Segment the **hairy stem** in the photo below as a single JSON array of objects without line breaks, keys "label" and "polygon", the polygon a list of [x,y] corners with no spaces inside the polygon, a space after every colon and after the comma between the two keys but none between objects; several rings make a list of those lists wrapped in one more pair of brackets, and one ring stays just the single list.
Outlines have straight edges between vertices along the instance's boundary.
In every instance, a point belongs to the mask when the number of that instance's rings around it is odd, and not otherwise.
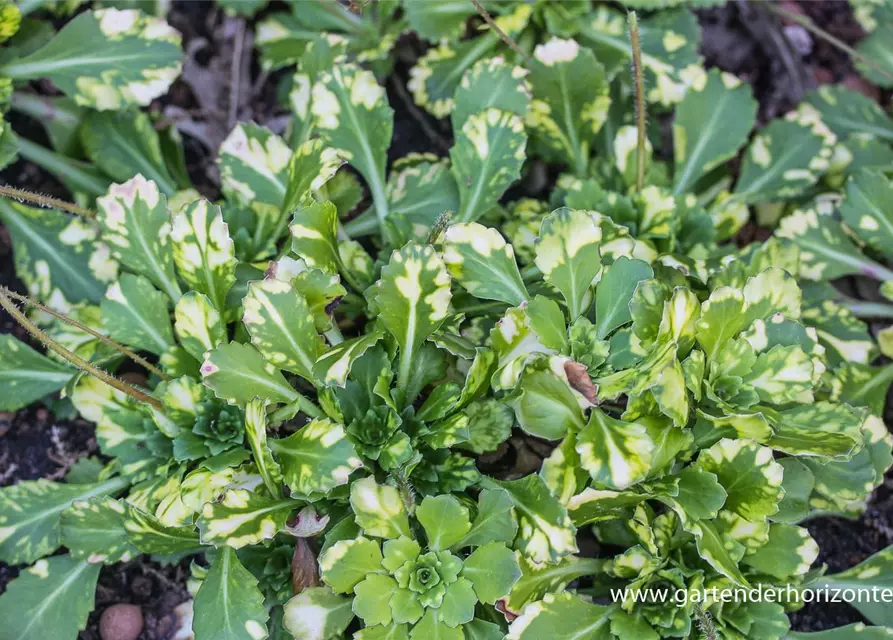
[{"label": "hairy stem", "polygon": [[434,244],[438,242],[441,236],[446,230],[450,223],[453,213],[451,210],[446,210],[441,214],[439,215],[431,229],[426,241],[427,244]]},{"label": "hairy stem", "polygon": [[508,46],[529,65],[531,61],[530,57],[520,48],[518,44],[503,31],[496,23],[485,8],[480,4],[479,0],[470,0],[479,14],[504,43]]},{"label": "hairy stem", "polygon": [[641,48],[637,16],[635,12],[629,12],[628,17],[629,32],[632,51],[633,75],[635,90],[637,136],[636,165],[636,190],[640,191],[644,188],[645,174],[646,146],[646,119],[647,115],[646,108],[644,84],[641,55]]},{"label": "hairy stem", "polygon": [[95,218],[96,214],[92,211],[71,203],[46,195],[31,192],[6,185],[0,185],[0,196],[13,199],[19,202],[33,204],[45,208],[55,209],[76,215],[88,218]]},{"label": "hairy stem", "polygon": [[170,380],[171,377],[125,346],[68,316],[58,312],[26,296],[17,293],[1,285],[0,292],[18,301],[33,307],[58,319],[90,335],[111,347],[157,376],[163,380]]},{"label": "hairy stem", "polygon": [[4,292],[0,292],[0,305],[25,329],[48,348],[80,370],[91,375],[140,402],[146,403],[159,411],[164,412],[164,407],[160,401],[153,397],[116,378],[107,372],[96,367],[87,361],[81,358],[53,339],[29,320],[16,306]]}]

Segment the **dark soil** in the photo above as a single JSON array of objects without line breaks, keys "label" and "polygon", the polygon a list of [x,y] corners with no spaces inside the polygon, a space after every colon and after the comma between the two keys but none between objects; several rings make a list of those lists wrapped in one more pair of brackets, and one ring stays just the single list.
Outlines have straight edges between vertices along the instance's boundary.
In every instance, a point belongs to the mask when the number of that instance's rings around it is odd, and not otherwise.
[{"label": "dark soil", "polygon": [[[243,81],[236,96],[235,120],[253,120],[281,132],[286,112],[276,102],[277,87],[287,72],[262,74],[251,48],[251,31],[208,2],[174,1],[169,22],[184,34],[184,48],[190,53],[187,73],[175,83],[168,95],[150,108],[182,127],[190,177],[202,194],[213,199],[220,193],[215,164],[217,147],[231,127],[230,71],[234,57],[241,61]],[[808,91],[823,83],[842,83],[884,103],[890,98],[860,78],[846,55],[789,21],[781,20],[761,3],[730,0],[726,6],[697,11],[702,29],[702,52],[708,64],[733,73],[751,83],[759,103],[759,117],[762,122],[782,115],[796,105]],[[0,486],[37,478],[60,479],[79,457],[98,453],[92,426],[84,421],[58,418],[46,407],[37,406],[12,414],[0,414]],[[176,627],[175,607],[187,599],[188,561],[165,566],[143,557],[101,570],[95,608],[81,639],[99,639],[98,622],[103,609],[115,603],[139,604],[145,617],[143,640],[168,639]],[[820,546],[820,559],[832,572],[848,568],[893,542],[893,480],[888,478],[857,521],[825,517],[805,524]],[[391,159],[413,151],[444,155],[451,143],[449,127],[416,108],[405,87],[409,69],[426,45],[410,34],[398,41],[395,70],[385,86],[396,118]],[[778,4],[784,9],[809,16],[817,25],[851,45],[864,36],[846,1],[796,2],[789,0]],[[551,445],[517,436],[480,462],[488,471],[519,477],[537,468]],[[804,631],[827,629],[863,620],[856,610],[844,604],[809,605],[791,615],[793,629]],[[58,181],[32,164],[20,161],[0,172],[2,182],[62,197],[69,195]],[[0,226],[0,284],[24,291],[14,274],[8,233]],[[555,178],[538,166],[528,181],[512,190],[519,196],[539,193]],[[40,124],[12,114],[11,119],[17,131],[39,142],[47,142]],[[0,593],[21,568],[0,564]],[[26,338],[7,314],[1,314],[0,331]],[[763,230],[749,225],[742,240],[760,240]],[[54,90],[43,82],[35,87],[45,94]]]}]

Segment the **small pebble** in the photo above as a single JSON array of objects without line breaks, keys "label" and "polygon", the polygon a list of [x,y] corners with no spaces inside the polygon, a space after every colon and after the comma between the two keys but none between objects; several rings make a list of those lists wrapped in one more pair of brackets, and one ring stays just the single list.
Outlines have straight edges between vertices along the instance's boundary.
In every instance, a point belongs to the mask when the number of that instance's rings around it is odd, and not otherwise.
[{"label": "small pebble", "polygon": [[143,617],[140,607],[130,604],[116,604],[105,609],[101,616],[99,624],[100,637],[104,640],[137,640],[143,628]]}]

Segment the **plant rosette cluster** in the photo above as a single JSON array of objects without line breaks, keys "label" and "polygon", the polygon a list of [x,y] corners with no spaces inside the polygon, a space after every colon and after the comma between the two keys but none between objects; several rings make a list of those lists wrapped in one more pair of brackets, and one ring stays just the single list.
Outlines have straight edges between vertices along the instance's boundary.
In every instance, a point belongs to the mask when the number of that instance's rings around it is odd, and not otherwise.
[{"label": "plant rosette cluster", "polygon": [[[353,638],[502,638],[502,628],[486,619],[476,618],[476,607],[491,605],[508,593],[522,575],[514,552],[506,545],[514,536],[513,520],[502,523],[510,526],[494,527],[493,515],[500,519],[506,512],[492,514],[480,509],[473,520],[469,509],[452,495],[426,496],[410,515],[395,486],[377,484],[372,477],[353,482],[349,497],[354,516],[342,522],[328,534],[319,561],[321,577],[326,586],[305,590],[285,604],[284,625],[297,640],[334,636],[343,633],[355,615],[362,621],[363,627]],[[346,538],[334,533],[346,525],[354,534]],[[490,497],[482,494],[482,504]]]}]

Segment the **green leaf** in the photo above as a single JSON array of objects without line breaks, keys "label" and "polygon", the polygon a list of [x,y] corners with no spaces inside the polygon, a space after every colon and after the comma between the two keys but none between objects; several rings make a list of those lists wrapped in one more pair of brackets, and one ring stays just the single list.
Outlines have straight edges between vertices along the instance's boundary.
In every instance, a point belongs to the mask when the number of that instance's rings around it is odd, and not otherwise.
[{"label": "green leaf", "polygon": [[836,137],[820,119],[817,112],[804,104],[796,111],[788,113],[785,118],[773,121],[757,133],[744,155],[739,179],[736,185],[734,195],[751,204],[794,198],[816,183],[828,169]]},{"label": "green leaf", "polygon": [[238,549],[248,545],[254,545],[273,538],[286,528],[287,519],[301,503],[294,500],[272,499],[246,489],[229,489],[221,498],[205,503],[196,524],[200,534],[202,544]]},{"label": "green leaf", "polygon": [[171,237],[174,261],[179,275],[190,289],[206,295],[221,313],[226,310],[225,302],[227,294],[236,280],[235,270],[236,262],[233,243],[219,207],[202,199],[190,204],[172,216]]},{"label": "green leaf", "polygon": [[655,277],[652,268],[645,262],[621,256],[611,265],[607,267],[597,286],[595,296],[595,304],[597,335],[598,339],[604,339],[615,329],[633,321],[629,305],[636,287],[640,281]]},{"label": "green leaf", "polygon": [[374,330],[367,334],[341,343],[331,348],[319,357],[313,369],[314,377],[326,385],[344,386],[354,362],[383,338],[383,330]]},{"label": "green leaf", "polygon": [[118,281],[109,288],[100,306],[103,326],[110,337],[123,343],[160,355],[164,354],[175,342],[168,309],[169,300],[165,294],[157,290],[147,278],[130,274],[123,274]]},{"label": "green leaf", "polygon": [[475,14],[474,6],[469,7],[463,0],[454,0],[445,2],[433,3],[422,2],[418,3],[408,3],[405,8],[405,12],[410,28],[422,38],[436,42],[446,38],[458,38],[464,32],[466,20]]},{"label": "green leaf", "polygon": [[113,257],[131,270],[146,277],[174,301],[180,297],[181,292],[174,273],[169,229],[170,219],[165,200],[155,183],[147,181],[141,174],[122,184],[112,184],[107,195],[97,199],[98,210],[97,219],[103,231],[102,240],[109,245]]},{"label": "green leaf", "polygon": [[541,370],[531,366],[524,371],[517,386],[519,392],[513,403],[513,407],[518,424],[523,430],[533,436],[550,440],[560,440],[566,433],[581,430],[585,425],[582,410],[566,381],[561,379],[552,370]]},{"label": "green leaf", "polygon": [[79,131],[84,150],[89,159],[113,180],[123,183],[138,174],[156,183],[162,193],[169,197],[174,195],[178,189],[177,182],[169,171],[163,154],[158,132],[154,128],[149,115],[137,110],[129,110],[119,113],[87,112]]},{"label": "green leaf", "polygon": [[379,574],[370,574],[354,588],[355,596],[353,610],[364,622],[368,627],[372,625],[390,625],[392,618],[389,602],[397,586],[397,582],[392,577]]},{"label": "green leaf", "polygon": [[842,85],[826,84],[806,95],[807,102],[818,110],[822,120],[839,138],[843,139],[852,134],[862,134],[893,142],[893,120],[877,102]]},{"label": "green leaf", "polygon": [[127,504],[127,515],[124,525],[131,543],[135,547],[144,553],[160,555],[169,555],[191,553],[198,551],[201,546],[199,535],[192,524],[181,526],[167,526],[156,517],[131,504]]},{"label": "green leaf", "polygon": [[609,87],[605,71],[590,49],[580,47],[576,41],[554,37],[548,41],[535,47],[529,79],[534,97],[526,121],[536,139],[548,152],[548,157],[571,166],[575,174],[582,177],[586,174],[591,146],[596,135],[606,120],[610,104]]},{"label": "green leaf", "polygon": [[486,478],[481,482],[485,489],[505,489],[512,500],[520,530],[512,546],[536,562],[553,562],[566,555],[577,551],[576,538],[576,529],[569,518],[567,508],[558,501],[549,491],[542,478],[534,474],[518,480],[502,482]]},{"label": "green leaf", "polygon": [[515,520],[513,508],[514,503],[508,492],[502,489],[485,489],[478,495],[478,510],[475,518],[463,539],[456,543],[455,548],[460,548],[470,546],[480,546],[492,542],[504,542],[509,543],[514,540],[518,526]]},{"label": "green leaf", "polygon": [[130,542],[124,526],[126,508],[122,503],[107,496],[90,498],[86,500],[75,500],[70,507],[64,510],[61,515],[61,539],[73,558],[86,560],[92,564],[98,563],[109,564],[128,561],[141,553]]},{"label": "green leaf", "polygon": [[350,489],[350,503],[355,515],[357,524],[369,535],[389,539],[395,539],[401,536],[412,537],[406,509],[398,491],[395,487],[388,485],[378,485],[373,477],[368,477],[354,482]]},{"label": "green leaf", "polygon": [[410,634],[411,640],[464,640],[464,633],[460,627],[451,627],[441,620],[442,616],[439,609],[429,608],[419,623],[415,625]]},{"label": "green leaf", "polygon": [[[877,587],[884,591],[893,588],[893,573],[890,568],[893,564],[893,546],[889,546],[848,570],[819,578],[815,583],[808,585],[811,589],[819,589],[826,587],[833,589],[866,589],[870,591]],[[854,607],[873,624],[887,626],[893,626],[893,612],[888,604],[878,600],[860,598],[849,603]]]},{"label": "green leaf", "polygon": [[701,451],[695,464],[695,468],[715,474],[728,495],[724,508],[731,510],[748,520],[759,521],[776,513],[783,494],[781,487],[784,470],[773,458],[772,449],[761,446],[750,440],[735,440],[724,438],[709,448]]},{"label": "green leaf", "polygon": [[594,218],[587,212],[563,207],[554,211],[543,219],[535,247],[535,264],[542,271],[545,281],[560,291],[567,303],[571,323],[584,313],[592,301],[591,285],[601,266],[599,247],[602,237],[601,229]]},{"label": "green leaf", "polygon": [[447,586],[441,606],[437,610],[439,619],[448,627],[457,627],[471,621],[475,613],[475,606],[479,599],[471,582],[464,577],[460,577],[459,579]]},{"label": "green leaf", "polygon": [[227,335],[226,328],[218,311],[207,296],[191,291],[183,295],[176,303],[174,311],[174,328],[178,341],[189,354],[198,361],[202,361],[205,353],[225,342]]},{"label": "green leaf", "polygon": [[512,246],[507,243],[497,230],[475,223],[461,223],[450,226],[447,230],[444,241],[443,258],[452,276],[474,297],[505,302],[513,306],[519,305],[529,298],[516,263]]},{"label": "green leaf", "polygon": [[431,246],[409,243],[400,250],[392,253],[389,263],[382,268],[381,277],[375,286],[375,300],[381,322],[394,337],[400,349],[400,361],[398,373],[398,388],[406,390],[416,353],[424,342],[443,322],[446,317],[451,296],[449,274],[443,261]]},{"label": "green leaf", "polygon": [[888,627],[869,627],[862,623],[852,624],[824,631],[810,633],[802,632],[792,632],[785,636],[786,640],[851,640],[855,638],[859,640],[886,640],[890,637],[891,629]]},{"label": "green leaf", "polygon": [[522,610],[520,615],[510,625],[506,640],[532,640],[547,637],[557,640],[573,640],[584,637],[588,640],[610,640],[613,636],[610,631],[610,621],[608,615],[613,608],[589,603],[572,593],[566,592],[558,594],[546,594],[541,601],[529,604]]},{"label": "green leaf", "polygon": [[252,452],[255,464],[270,494],[274,496],[279,495],[282,478],[281,467],[273,455],[267,439],[267,420],[265,412],[265,402],[260,399],[254,399],[247,406],[245,412],[245,434]]},{"label": "green leaf", "polygon": [[349,593],[370,574],[382,572],[382,562],[383,558],[379,542],[361,536],[356,538],[338,541],[330,547],[320,556],[319,564],[322,580],[338,593]]},{"label": "green leaf", "polygon": [[110,494],[127,486],[127,482],[121,478],[114,478],[103,483],[82,485],[62,484],[41,479],[34,481],[23,481],[11,486],[0,489],[0,560],[10,564],[29,563],[56,550],[62,542],[60,538],[60,515],[74,500],[86,500],[92,497]]},{"label": "green leaf", "polygon": [[1,334],[0,339],[0,411],[14,411],[64,387],[78,371],[61,364],[41,354],[9,334]]},{"label": "green leaf", "polygon": [[49,43],[30,55],[18,58],[0,68],[2,75],[24,80],[47,77],[61,90],[74,98],[76,103],[102,110],[119,109],[129,104],[146,105],[165,92],[180,72],[182,56],[180,34],[162,20],[144,15],[136,10],[120,10],[111,8],[82,13],[67,24]]},{"label": "green leaf", "polygon": [[426,496],[416,510],[415,515],[421,524],[427,536],[429,548],[435,551],[445,550],[457,543],[470,531],[471,525],[468,510],[460,504],[456,498],[450,495]]},{"label": "green leaf", "polygon": [[455,217],[456,222],[474,222],[496,205],[506,189],[520,177],[520,169],[526,157],[526,137],[523,121],[518,115],[495,108],[489,108],[468,118],[456,135],[456,140],[450,151],[451,169],[459,190],[459,209]]},{"label": "green leaf", "polygon": [[338,212],[331,202],[310,202],[294,211],[294,221],[290,227],[292,239],[291,250],[310,266],[318,268],[328,273],[338,274],[340,261],[337,243]]},{"label": "green leaf", "polygon": [[699,470],[693,467],[687,467],[679,473],[678,494],[668,501],[672,506],[674,502],[682,507],[682,512],[678,514],[685,523],[691,520],[706,520],[716,518],[719,511],[725,504],[727,495],[715,474]]},{"label": "green leaf", "polygon": [[4,621],[4,636],[21,640],[45,640],[49,638],[64,640],[75,640],[79,631],[86,627],[88,614],[94,609],[94,595],[101,565],[76,560],[67,555],[60,555],[42,560],[21,572],[18,577],[10,581],[0,600],[0,615]]},{"label": "green leaf", "polygon": [[730,540],[719,531],[716,525],[716,521],[703,521],[689,524],[686,529],[695,536],[698,554],[718,572],[738,584],[747,587],[749,583],[738,568],[736,557],[740,557],[743,548],[740,543]]},{"label": "green leaf", "polygon": [[193,629],[196,640],[224,638],[231,640],[262,640],[268,636],[267,623],[269,615],[264,605],[264,598],[255,576],[242,565],[233,549],[228,546],[218,549],[210,568],[195,596],[193,608]]},{"label": "green leaf", "polygon": [[593,408],[587,426],[578,434],[576,448],[582,467],[588,471],[596,485],[619,490],[624,489],[645,479],[651,469],[652,456],[655,446],[653,441],[643,425],[631,422],[626,422],[612,418],[597,408]]},{"label": "green leaf", "polygon": [[69,305],[82,302],[99,303],[105,291],[105,283],[117,278],[117,264],[109,258],[109,250],[95,245],[99,232],[94,224],[81,218],[68,216],[54,211],[28,207],[4,198],[0,200],[0,219],[12,237],[16,274],[26,285],[31,296],[60,311],[67,311]]},{"label": "green leaf", "polygon": [[794,524],[806,518],[809,512],[809,498],[815,484],[815,479],[809,468],[796,458],[788,457],[778,461],[784,470],[782,487],[785,493],[779,507],[779,511],[770,518],[774,521]]},{"label": "green leaf", "polygon": [[314,320],[306,300],[290,284],[274,279],[250,282],[247,295],[243,300],[243,321],[251,337],[252,342],[268,362],[278,368],[293,372],[310,382],[315,383],[313,371],[317,359],[324,349],[324,343],[316,331]]},{"label": "green leaf", "polygon": [[784,580],[792,576],[799,576],[807,573],[818,555],[819,549],[817,544],[806,529],[788,524],[777,524],[770,525],[768,542],[753,554],[744,556],[743,563],[763,573]]},{"label": "green leaf", "polygon": [[287,382],[281,373],[272,365],[268,363],[254,346],[233,342],[218,346],[207,353],[201,369],[204,384],[215,392],[216,396],[232,404],[245,405],[256,397],[262,397],[272,402],[287,403],[297,400],[298,394]]},{"label": "green leaf", "polygon": [[561,558],[558,562],[539,564],[519,554],[519,565],[522,571],[522,575],[512,589],[508,598],[503,600],[506,610],[516,615],[521,613],[525,604],[540,600],[548,593],[562,592],[569,583],[583,576],[600,573],[603,561],[591,558],[582,558],[572,555]]},{"label": "green leaf", "polygon": [[471,581],[474,586],[474,590],[479,600],[488,604],[493,604],[499,599],[506,596],[522,575],[514,553],[499,542],[491,542],[476,549],[465,561],[461,575]]},{"label": "green leaf", "polygon": [[353,599],[334,594],[328,587],[310,587],[292,598],[285,604],[283,622],[286,630],[297,640],[327,640],[341,636],[354,617],[351,607]]},{"label": "green leaf", "polygon": [[889,209],[889,203],[893,197],[893,183],[879,171],[861,170],[848,180],[846,187],[845,198],[838,208],[843,220],[854,233],[871,248],[885,255],[893,254],[893,213]]},{"label": "green leaf", "polygon": [[746,141],[754,124],[757,107],[749,85],[726,73],[713,69],[706,76],[706,80],[702,84],[691,87],[677,108],[673,128],[674,160],[674,195],[686,194],[701,177],[733,156]]},{"label": "green leaf", "polygon": [[293,495],[309,498],[324,494],[336,487],[347,484],[351,473],[363,465],[350,439],[346,435],[342,426],[323,419],[310,422],[288,438],[272,440],[268,444],[279,460],[284,480],[291,490]]},{"label": "green leaf", "polygon": [[393,111],[388,105],[385,93],[373,74],[352,64],[338,64],[321,73],[313,85],[311,110],[314,124],[320,137],[327,145],[336,149],[341,157],[352,165],[364,178],[371,192],[380,225],[387,216],[385,190],[385,167],[387,150],[391,142],[393,127]]}]

